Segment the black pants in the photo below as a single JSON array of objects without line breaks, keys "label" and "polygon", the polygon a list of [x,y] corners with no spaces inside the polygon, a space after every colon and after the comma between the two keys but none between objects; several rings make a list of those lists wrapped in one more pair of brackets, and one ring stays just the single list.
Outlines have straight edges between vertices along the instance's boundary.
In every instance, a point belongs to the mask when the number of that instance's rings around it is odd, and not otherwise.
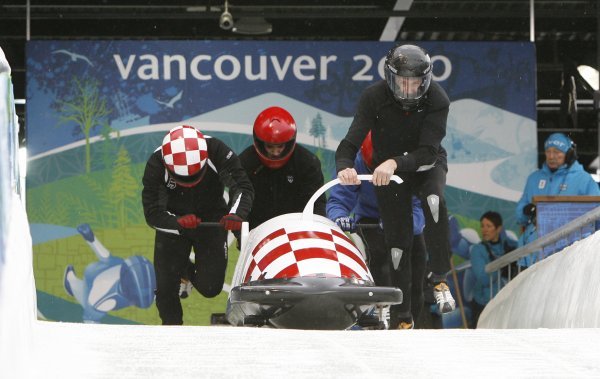
[{"label": "black pants", "polygon": [[[416,195],[421,201],[425,217],[425,239],[430,262],[430,270],[436,274],[445,275],[450,269],[450,251],[448,217],[444,193],[446,178],[445,168],[436,166],[427,171],[412,173],[402,173],[403,183],[399,185],[393,182],[385,186],[375,186],[375,192],[381,217],[384,227],[386,242],[389,249],[394,247],[409,251],[412,243],[412,194]],[[435,199],[435,204],[428,203],[428,199]],[[437,215],[434,219],[434,210]]]},{"label": "black pants", "polygon": [[[414,174],[414,185],[417,197],[420,199],[425,217],[425,241],[429,255],[429,270],[438,278],[445,278],[446,273],[450,270],[450,258],[451,254],[449,238],[448,214],[444,194],[446,182],[446,170],[442,167],[436,166],[429,170]],[[428,203],[428,198],[432,195],[436,195],[439,202],[437,209],[437,222],[433,217],[432,207]]]},{"label": "black pants", "polygon": [[[403,303],[392,307],[392,314],[399,315],[408,321],[410,316],[414,320],[418,319],[423,307],[423,287],[426,264],[426,254],[423,235],[414,235],[411,254],[404,253],[400,263],[400,269],[397,275],[394,271],[389,250],[387,250],[383,231],[379,229],[359,229],[358,233],[365,244],[368,265],[376,285],[381,286],[391,286],[400,288],[403,293]],[[377,223],[379,220],[362,218],[360,223]]]},{"label": "black pants", "polygon": [[[196,228],[193,232],[188,232],[181,236],[157,231],[155,239],[154,264],[157,282],[156,297],[156,305],[163,325],[183,325],[183,313],[179,295],[180,279],[187,276],[199,293],[208,298],[216,297],[222,291],[227,263],[227,231],[219,227]],[[195,253],[195,263],[192,270],[189,259],[192,246]]]}]

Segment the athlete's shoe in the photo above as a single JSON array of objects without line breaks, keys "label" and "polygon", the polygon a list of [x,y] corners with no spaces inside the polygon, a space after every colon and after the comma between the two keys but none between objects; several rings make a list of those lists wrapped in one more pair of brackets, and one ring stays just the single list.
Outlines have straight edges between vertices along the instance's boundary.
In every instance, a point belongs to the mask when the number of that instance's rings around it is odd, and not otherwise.
[{"label": "athlete's shoe", "polygon": [[433,286],[433,294],[437,304],[440,313],[446,313],[450,312],[454,310],[456,306],[454,298],[453,298],[448,286],[446,282],[442,282],[438,283]]},{"label": "athlete's shoe", "polygon": [[180,283],[179,296],[181,298],[187,298],[191,293],[193,287],[191,281],[182,278]]},{"label": "athlete's shoe", "polygon": [[412,320],[408,322],[406,321],[401,321],[399,324],[397,329],[401,330],[405,330],[414,329],[414,323]]}]

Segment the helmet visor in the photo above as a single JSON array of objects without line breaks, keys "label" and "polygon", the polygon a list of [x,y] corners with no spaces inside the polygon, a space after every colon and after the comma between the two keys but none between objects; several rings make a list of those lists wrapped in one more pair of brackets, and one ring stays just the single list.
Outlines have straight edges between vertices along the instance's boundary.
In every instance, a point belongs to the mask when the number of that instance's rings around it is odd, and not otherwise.
[{"label": "helmet visor", "polygon": [[386,70],[386,79],[389,87],[397,99],[404,100],[413,100],[420,99],[427,91],[430,85],[431,79],[431,73],[428,73],[422,76],[414,77],[410,77],[395,75],[388,70]]}]

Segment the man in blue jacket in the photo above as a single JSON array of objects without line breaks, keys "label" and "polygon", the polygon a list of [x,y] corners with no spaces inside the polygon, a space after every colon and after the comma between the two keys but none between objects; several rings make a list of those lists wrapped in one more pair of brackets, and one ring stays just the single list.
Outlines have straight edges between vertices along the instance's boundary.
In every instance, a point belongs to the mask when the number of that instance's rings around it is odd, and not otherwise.
[{"label": "man in blue jacket", "polygon": [[[533,201],[533,197],[542,195],[553,196],[569,195],[574,196],[580,195],[595,196],[600,196],[600,190],[598,185],[577,160],[575,145],[569,137],[561,133],[553,133],[547,139],[544,144],[546,159],[541,168],[529,175],[523,194],[516,207],[517,222],[524,228],[524,233],[520,241],[521,246],[537,238],[535,227],[536,210]],[[523,266],[529,266],[535,262],[535,254],[518,262]]]},{"label": "man in blue jacket", "polygon": [[[337,223],[342,230],[350,232],[357,231],[364,243],[369,267],[376,285],[381,286],[392,286],[400,288],[403,292],[403,304],[391,306],[391,313],[390,328],[409,329],[414,327],[414,320],[418,319],[420,313],[423,307],[423,285],[425,276],[426,260],[426,252],[424,239],[422,234],[425,223],[425,217],[419,200],[413,196],[413,246],[412,253],[402,257],[401,271],[393,270],[390,257],[387,252],[382,228],[357,228],[355,223],[366,224],[380,224],[380,216],[372,182],[363,181],[360,185],[334,186],[330,191],[330,195],[326,205],[327,217]],[[373,151],[369,132],[362,145],[360,151],[356,156],[354,166],[358,174],[372,174],[372,155]]]}]

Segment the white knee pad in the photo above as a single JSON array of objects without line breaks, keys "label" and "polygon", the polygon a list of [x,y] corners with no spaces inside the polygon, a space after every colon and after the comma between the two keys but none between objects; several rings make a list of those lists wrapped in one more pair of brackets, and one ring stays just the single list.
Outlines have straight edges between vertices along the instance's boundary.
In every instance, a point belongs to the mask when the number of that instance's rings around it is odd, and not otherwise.
[{"label": "white knee pad", "polygon": [[439,196],[437,195],[432,194],[432,195],[427,196],[427,202],[432,216],[435,223],[437,223],[439,219]]},{"label": "white knee pad", "polygon": [[393,266],[395,270],[397,270],[399,266],[403,254],[403,250],[399,248],[391,248],[391,254]]}]

